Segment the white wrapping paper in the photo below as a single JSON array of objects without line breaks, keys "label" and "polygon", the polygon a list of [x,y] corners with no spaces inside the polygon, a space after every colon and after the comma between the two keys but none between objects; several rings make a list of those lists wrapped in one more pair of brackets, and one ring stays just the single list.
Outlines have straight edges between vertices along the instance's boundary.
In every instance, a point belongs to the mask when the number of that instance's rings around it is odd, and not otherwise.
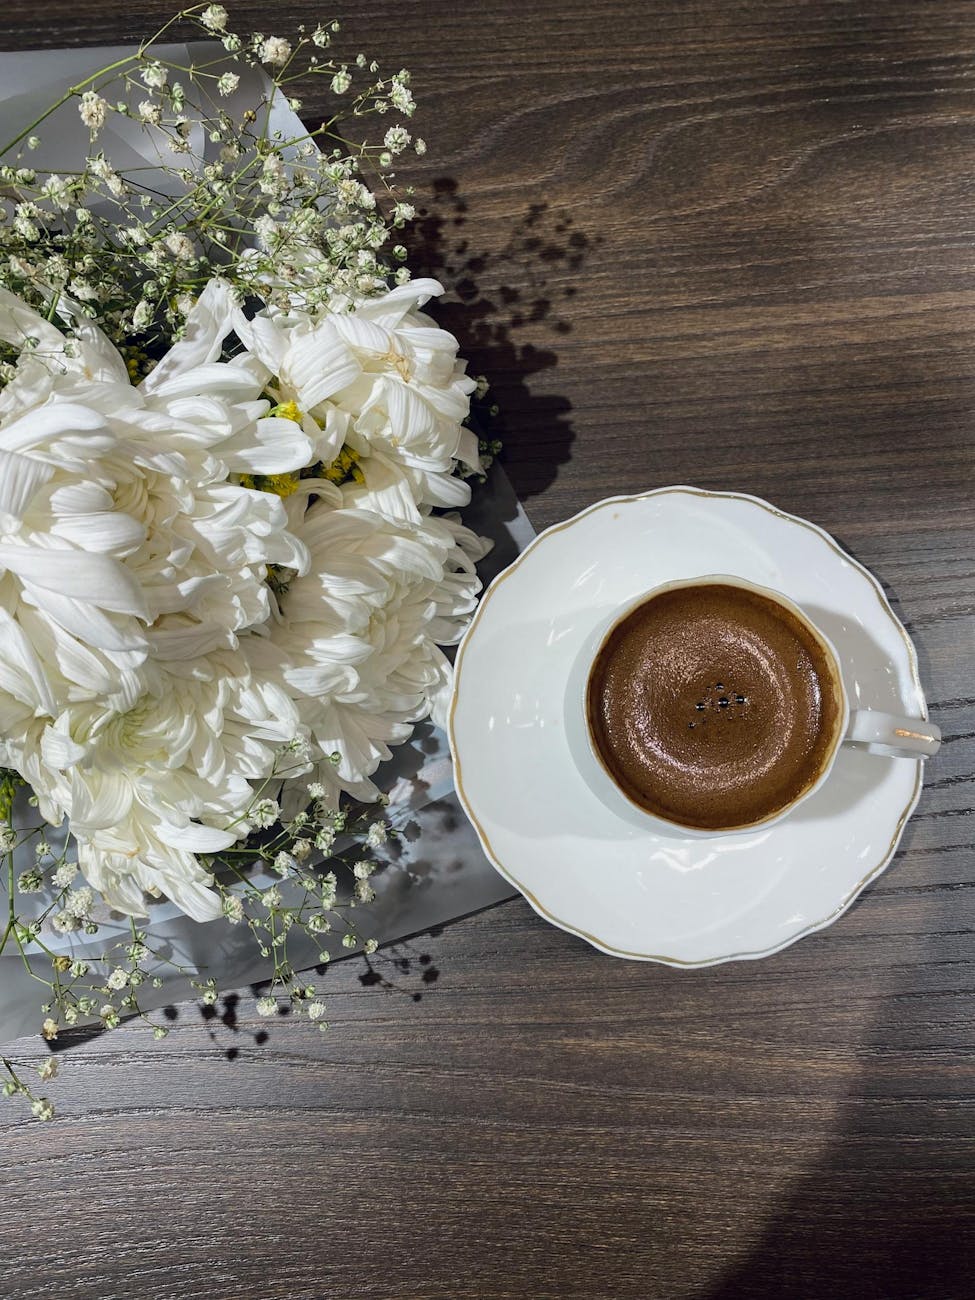
[{"label": "white wrapping paper", "polygon": [[[514,892],[487,861],[455,797],[446,735],[429,724],[422,724],[374,779],[393,796],[387,817],[406,832],[389,851],[387,865],[372,878],[377,900],[353,914],[359,934],[387,943],[508,898]],[[153,906],[147,928],[153,946],[186,970],[181,976],[164,964],[155,972],[164,980],[161,989],[140,988],[140,1005],[149,1010],[190,996],[193,976],[213,977],[225,990],[269,978],[270,970],[245,927],[232,927],[221,921],[202,924],[189,920],[167,901]],[[4,144],[71,86],[129,52],[127,47],[0,54],[0,116]],[[502,471],[496,466],[464,515],[465,524],[494,541],[494,548],[479,568],[485,583],[514,559],[535,533]],[[17,951],[0,955],[0,1043],[38,1030],[45,987],[30,977]],[[57,129],[38,129],[43,145],[28,156],[31,165],[42,170],[75,171],[89,141],[73,103],[57,116]],[[157,163],[151,136],[126,119],[111,115],[101,145],[117,167]],[[93,938],[77,934],[44,936],[52,950],[80,957],[99,955],[113,940],[129,934],[128,921],[108,921]],[[349,955],[338,934],[311,938],[295,935],[289,942],[289,956],[297,969],[316,965],[323,950],[336,957]],[[222,103],[232,114],[262,92],[260,72],[236,68],[242,75],[238,93]],[[290,138],[303,132],[300,121],[279,96],[274,105],[271,128]],[[212,45],[165,47],[177,60],[213,56]],[[0,908],[7,911],[6,880],[0,880]],[[31,850],[24,848],[18,871],[32,864]],[[17,901],[26,919],[30,897]],[[46,835],[53,847],[59,842],[57,831]]]}]

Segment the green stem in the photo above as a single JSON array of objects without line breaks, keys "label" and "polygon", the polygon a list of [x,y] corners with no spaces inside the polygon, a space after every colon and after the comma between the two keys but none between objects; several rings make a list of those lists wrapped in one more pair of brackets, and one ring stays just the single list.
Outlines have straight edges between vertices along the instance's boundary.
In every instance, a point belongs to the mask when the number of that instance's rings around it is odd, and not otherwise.
[{"label": "green stem", "polygon": [[36,128],[71,99],[109,74],[139,62],[145,57],[146,53],[171,27],[184,18],[190,18],[203,9],[205,5],[197,5],[176,13],[146,41],[141,44],[136,52],[103,67],[69,88],[61,98],[47,108],[44,112],[0,150],[0,158],[6,154],[23,140],[33,133]]},{"label": "green stem", "polygon": [[137,60],[141,56],[135,53],[102,68],[80,82],[70,87],[66,93],[46,110],[0,150],[0,157],[6,154],[23,140],[34,132],[37,127],[73,97],[80,94],[84,89],[102,77]]}]

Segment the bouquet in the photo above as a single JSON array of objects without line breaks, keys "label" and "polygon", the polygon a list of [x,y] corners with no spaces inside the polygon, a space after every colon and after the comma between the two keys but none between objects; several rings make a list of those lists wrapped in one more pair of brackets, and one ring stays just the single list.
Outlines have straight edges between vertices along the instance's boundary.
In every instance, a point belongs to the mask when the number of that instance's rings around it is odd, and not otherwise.
[{"label": "bouquet", "polygon": [[[199,61],[175,62],[161,42],[171,23],[132,53],[73,87],[0,151],[0,851],[5,860],[11,914],[0,937],[46,986],[44,1037],[86,1019],[111,1027],[140,1010],[139,992],[162,959],[146,921],[153,899],[168,898],[193,919],[248,926],[269,964],[270,987],[258,1010],[273,1015],[282,997],[324,1028],[325,1007],[314,984],[288,963],[288,934],[323,935],[340,926],[347,948],[362,943],[351,909],[371,900],[375,852],[392,833],[376,771],[422,718],[442,719],[452,684],[445,647],[461,638],[481,587],[474,568],[486,545],[457,518],[497,446],[479,441],[468,420],[475,384],[457,357],[457,341],[421,310],[441,285],[411,278],[396,234],[415,214],[393,171],[407,151],[425,152],[407,126],[415,107],[406,71],[385,78],[362,54],[349,65],[331,55],[336,23],[284,37],[233,33],[225,8],[209,3],[176,14],[215,39]],[[30,165],[43,136],[65,112],[78,116],[88,136],[87,154],[57,173]],[[337,105],[332,117],[298,135],[279,129],[276,109],[301,110],[293,85],[323,76]],[[92,934],[121,914],[129,930],[95,961],[67,955],[50,936]],[[24,1096],[40,1119],[54,1111],[17,1063],[1,1057],[5,1094]],[[128,166],[125,141],[134,131],[152,146],[158,166]],[[241,98],[241,71],[262,71],[261,95]],[[358,141],[359,128],[381,119],[379,142]],[[205,1001],[217,999],[213,979],[198,982]]]}]

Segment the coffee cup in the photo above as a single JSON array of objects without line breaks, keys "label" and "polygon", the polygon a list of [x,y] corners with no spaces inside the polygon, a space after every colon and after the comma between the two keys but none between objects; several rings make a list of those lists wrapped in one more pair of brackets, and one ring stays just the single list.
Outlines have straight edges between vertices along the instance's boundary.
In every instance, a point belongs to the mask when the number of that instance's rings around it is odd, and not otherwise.
[{"label": "coffee cup", "polygon": [[937,752],[941,731],[925,719],[851,708],[836,648],[803,610],[784,594],[735,576],[716,574],[669,583],[641,595],[602,619],[585,643],[569,675],[565,707],[566,736],[572,758],[590,789],[615,813],[641,828],[695,837],[762,831],[791,814],[826,783],[842,745],[850,743],[878,756],[918,760]]}]

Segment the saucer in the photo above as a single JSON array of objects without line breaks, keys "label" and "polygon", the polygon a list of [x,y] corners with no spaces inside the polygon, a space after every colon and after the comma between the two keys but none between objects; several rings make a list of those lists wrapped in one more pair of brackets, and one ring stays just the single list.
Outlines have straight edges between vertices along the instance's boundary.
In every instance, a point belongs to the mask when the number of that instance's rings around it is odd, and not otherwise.
[{"label": "saucer", "polygon": [[637,496],[610,498],[541,533],[486,592],[458,653],[449,729],[457,793],[489,859],[544,918],[612,955],[688,968],[768,955],[835,920],[890,861],[921,791],[921,764],[842,747],[826,784],[783,821],[763,830],[706,838],[654,833],[617,815],[589,789],[569,754],[563,717],[568,676],[582,647],[613,610],[660,584],[720,571],[788,594],[827,636],[838,651],[851,707],[926,718],[914,647],[874,577],[818,527],[752,496],[673,486]]}]

